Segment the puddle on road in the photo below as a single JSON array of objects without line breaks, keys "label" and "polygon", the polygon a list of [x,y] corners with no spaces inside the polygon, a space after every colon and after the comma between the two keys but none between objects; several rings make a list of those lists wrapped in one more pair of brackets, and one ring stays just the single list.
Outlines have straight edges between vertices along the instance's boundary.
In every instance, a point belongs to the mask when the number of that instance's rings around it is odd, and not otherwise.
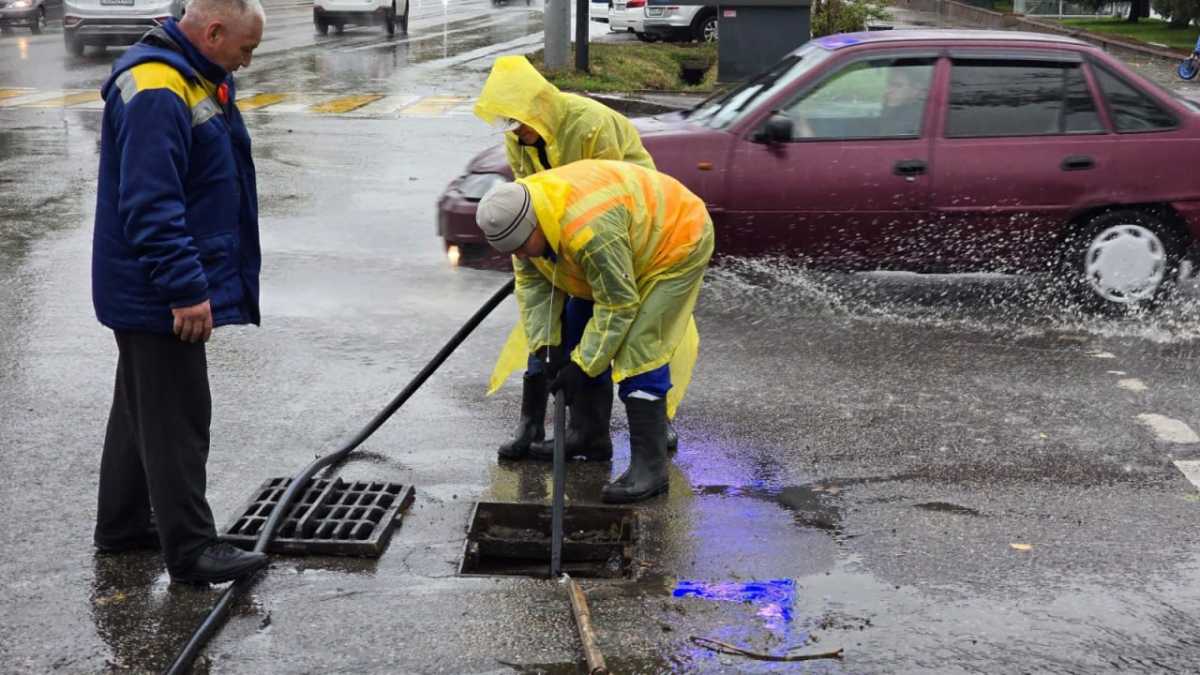
[{"label": "puddle on road", "polygon": [[281,63],[268,62],[245,73],[239,80],[239,87],[267,90],[285,82],[296,91],[328,89],[331,84],[342,90],[372,90],[386,94],[389,84],[407,75],[406,70],[415,65],[458,56],[487,46],[499,44],[541,32],[543,28],[541,13],[520,11],[499,13],[412,28],[407,36],[390,37],[385,34],[365,34],[357,30],[318,39],[314,49],[291,55]]},{"label": "puddle on road", "polygon": [[972,516],[976,517],[984,515],[980,511],[971,508],[944,502],[925,502],[925,503],[914,504],[914,508],[930,511],[957,515]]}]

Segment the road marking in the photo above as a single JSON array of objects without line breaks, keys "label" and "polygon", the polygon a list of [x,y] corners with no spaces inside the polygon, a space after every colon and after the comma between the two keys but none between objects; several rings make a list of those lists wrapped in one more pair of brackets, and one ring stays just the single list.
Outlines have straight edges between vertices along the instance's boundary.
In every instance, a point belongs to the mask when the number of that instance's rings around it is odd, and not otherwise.
[{"label": "road marking", "polygon": [[1152,429],[1160,440],[1172,443],[1189,444],[1200,443],[1200,437],[1184,422],[1158,414],[1147,413],[1138,415],[1137,420]]},{"label": "road marking", "polygon": [[43,91],[29,92],[24,95],[8,98],[0,101],[0,107],[31,107],[35,104],[43,101],[61,98],[68,93],[61,90]]},{"label": "road marking", "polygon": [[1114,359],[1117,357],[1113,354],[1108,352],[1100,351],[1092,351],[1088,354],[1094,358],[1103,359]]},{"label": "road marking", "polygon": [[467,101],[467,97],[449,96],[428,96],[415,104],[401,111],[402,116],[439,116],[447,114],[451,109]]},{"label": "road marking", "polygon": [[1200,489],[1200,461],[1194,460],[1178,460],[1173,463],[1194,486]]},{"label": "road marking", "polygon": [[84,103],[90,103],[101,100],[99,91],[89,91],[70,93],[65,93],[61,96],[46,100],[41,100],[28,106],[35,108],[62,108]]},{"label": "road marking", "polygon": [[0,89],[0,100],[3,100],[26,95],[31,91],[30,89],[18,88],[14,88],[10,89]]},{"label": "road marking", "polygon": [[399,111],[419,101],[422,97],[419,95],[395,95],[391,96],[385,96],[374,102],[362,107],[356,112],[364,116],[380,115],[383,116],[391,116],[395,114]]},{"label": "road marking", "polygon": [[237,101],[236,105],[240,111],[244,112],[261,109],[270,106],[274,105],[288,99],[290,95],[285,93],[260,93]]},{"label": "road marking", "polygon": [[1116,370],[1110,370],[1106,373],[1121,376],[1127,375],[1126,371]]},{"label": "road marking", "polygon": [[383,98],[383,94],[367,94],[363,95],[353,95],[341,97],[312,106],[311,110],[316,113],[323,114],[342,114],[355,110],[380,99]]},{"label": "road marking", "polygon": [[1124,389],[1135,392],[1142,392],[1147,391],[1148,387],[1140,379],[1134,378],[1125,378],[1118,381],[1118,386]]}]

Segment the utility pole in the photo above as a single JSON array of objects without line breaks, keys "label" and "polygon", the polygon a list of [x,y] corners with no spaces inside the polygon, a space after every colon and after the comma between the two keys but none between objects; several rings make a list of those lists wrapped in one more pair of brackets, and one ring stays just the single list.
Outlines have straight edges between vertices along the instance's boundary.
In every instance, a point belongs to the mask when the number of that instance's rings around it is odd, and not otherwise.
[{"label": "utility pole", "polygon": [[575,37],[576,41],[575,56],[575,68],[577,72],[586,73],[589,69],[589,57],[588,53],[590,18],[590,0],[576,0],[576,26]]},{"label": "utility pole", "polygon": [[544,62],[547,69],[552,70],[560,70],[567,67],[568,57],[571,14],[570,0],[546,0],[544,15],[545,33]]}]

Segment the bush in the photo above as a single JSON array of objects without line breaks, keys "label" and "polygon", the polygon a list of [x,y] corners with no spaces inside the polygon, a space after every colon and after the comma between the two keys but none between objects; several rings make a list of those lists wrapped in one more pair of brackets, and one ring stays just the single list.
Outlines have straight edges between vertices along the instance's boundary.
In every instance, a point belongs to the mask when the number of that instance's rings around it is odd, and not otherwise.
[{"label": "bush", "polygon": [[1186,28],[1194,18],[1200,16],[1200,3],[1195,0],[1153,0],[1152,5],[1155,11],[1168,20],[1171,28]]},{"label": "bush", "polygon": [[813,0],[811,8],[813,38],[838,33],[854,32],[864,30],[868,21],[886,18],[885,4],[879,0]]}]

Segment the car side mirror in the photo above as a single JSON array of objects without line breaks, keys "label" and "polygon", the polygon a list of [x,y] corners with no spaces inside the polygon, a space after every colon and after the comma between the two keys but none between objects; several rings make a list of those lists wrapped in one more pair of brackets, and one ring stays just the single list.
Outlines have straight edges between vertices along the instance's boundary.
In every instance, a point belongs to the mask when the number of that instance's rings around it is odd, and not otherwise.
[{"label": "car side mirror", "polygon": [[789,117],[775,112],[767,121],[765,126],[759,134],[759,139],[768,144],[773,145],[793,142],[794,136],[794,121]]}]

